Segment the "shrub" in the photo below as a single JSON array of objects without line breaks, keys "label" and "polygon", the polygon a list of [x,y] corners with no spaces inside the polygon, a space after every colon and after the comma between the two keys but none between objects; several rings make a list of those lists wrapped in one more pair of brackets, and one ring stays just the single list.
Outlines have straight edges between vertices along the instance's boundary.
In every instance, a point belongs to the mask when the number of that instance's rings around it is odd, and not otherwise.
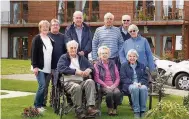
[{"label": "shrub", "polygon": [[28,107],[30,108],[25,108],[23,114],[22,112],[22,117],[26,119],[27,118],[32,118],[41,116],[41,112],[40,114],[39,112],[36,108]]},{"label": "shrub", "polygon": [[171,101],[166,102],[160,101],[162,102],[159,102],[157,106],[151,110],[148,111],[145,116],[145,119],[189,119],[189,113],[185,107],[175,102],[169,102]]},{"label": "shrub", "polygon": [[184,97],[183,102],[183,104],[187,109],[189,112],[189,92],[188,95]]}]

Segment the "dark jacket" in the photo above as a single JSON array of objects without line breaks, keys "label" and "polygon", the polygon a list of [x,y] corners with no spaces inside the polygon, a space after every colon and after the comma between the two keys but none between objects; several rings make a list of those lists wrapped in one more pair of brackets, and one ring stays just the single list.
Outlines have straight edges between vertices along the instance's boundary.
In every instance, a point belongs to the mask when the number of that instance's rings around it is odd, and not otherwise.
[{"label": "dark jacket", "polygon": [[122,30],[122,26],[119,27],[124,41],[129,40],[127,39],[131,38],[131,36],[128,32],[125,36],[125,34]]},{"label": "dark jacket", "polygon": [[[43,42],[39,34],[35,36],[32,41],[31,54],[31,66],[32,64],[33,68],[37,68],[36,67],[40,69],[43,69],[44,65],[44,58],[43,49],[43,45],[46,49],[46,47]],[[49,36],[50,41],[51,39],[52,46],[54,46],[54,43],[53,38],[52,40]],[[51,55],[50,57],[52,57]]]},{"label": "dark jacket", "polygon": [[[68,53],[64,54],[60,57],[60,58],[57,65],[57,71],[60,73],[62,73],[66,75],[75,75],[76,71],[76,69],[73,69],[69,67],[71,63],[71,61],[70,57]],[[94,70],[93,66],[84,56],[80,56],[78,55],[79,62],[80,68],[80,70],[84,71],[85,70],[88,68],[89,68],[93,71]]]},{"label": "dark jacket", "polygon": [[65,38],[64,40],[64,35],[62,33],[54,34],[50,32],[49,34],[48,32],[48,36],[50,36],[54,41],[54,46],[52,54],[52,58],[51,69],[56,69],[58,61],[62,54],[65,54],[67,52],[66,47]]},{"label": "dark jacket", "polygon": [[[122,91],[127,94],[129,94],[129,89],[128,91],[129,85],[133,84],[133,80],[132,79],[134,72],[132,68],[128,62],[126,62],[122,64],[120,71],[120,76],[122,87]],[[136,68],[135,68],[138,80],[138,82],[142,84],[143,85],[149,86],[148,85],[148,74],[146,72],[146,67],[141,63],[137,62],[137,64]]]},{"label": "dark jacket", "polygon": [[[100,78],[103,82],[104,81],[106,74],[106,72],[101,60],[97,62],[96,67],[97,67],[99,72],[100,72],[99,75],[99,80]],[[110,71],[112,81],[115,82],[116,77],[115,70],[115,64],[113,60],[109,60],[108,66]]]},{"label": "dark jacket", "polygon": [[[92,36],[91,31],[89,27],[89,26],[86,25],[88,24],[83,23],[83,27],[84,26],[82,30],[81,41],[81,46],[79,45],[78,50],[79,51],[84,51],[84,54],[86,58],[88,58],[88,54],[92,51]],[[77,36],[77,32],[76,34],[74,23],[73,24],[67,27],[65,31],[65,37],[67,42],[71,40],[76,40],[78,44],[79,44],[78,37]]]}]

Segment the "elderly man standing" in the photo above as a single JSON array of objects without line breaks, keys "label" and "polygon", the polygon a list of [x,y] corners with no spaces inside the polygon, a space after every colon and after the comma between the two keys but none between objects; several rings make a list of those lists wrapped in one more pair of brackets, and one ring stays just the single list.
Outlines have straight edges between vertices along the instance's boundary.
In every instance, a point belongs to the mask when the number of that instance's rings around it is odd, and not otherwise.
[{"label": "elderly man standing", "polygon": [[[94,109],[95,101],[95,95],[96,93],[95,84],[93,80],[89,78],[90,73],[94,70],[93,66],[90,63],[85,57],[79,54],[77,54],[78,44],[75,40],[74,40],[67,42],[67,47],[68,53],[65,54],[61,56],[58,62],[57,67],[58,72],[61,73],[65,74],[64,81],[65,81],[64,85],[65,91],[69,94],[71,94],[71,98],[74,104],[77,108],[76,109],[76,113],[80,111],[78,111],[82,105],[82,95],[83,89],[85,92],[84,96],[85,95],[87,102],[86,106],[88,107],[87,114],[90,115],[94,115],[98,113],[98,110]],[[83,114],[78,114],[78,116],[81,116]]]},{"label": "elderly man standing", "polygon": [[83,13],[80,11],[75,11],[73,15],[73,24],[67,27],[65,31],[66,40],[68,41],[73,40],[75,40],[79,45],[78,49],[78,53],[79,55],[83,55],[87,58],[88,58],[88,54],[91,52],[92,48],[92,36],[91,31],[88,25],[83,22]]},{"label": "elderly man standing", "polygon": [[104,21],[105,25],[96,29],[93,39],[92,44],[92,58],[95,63],[97,60],[97,51],[100,46],[104,45],[110,48],[111,53],[110,54],[110,59],[114,60],[116,64],[118,67],[118,69],[120,65],[118,57],[118,53],[121,48],[123,43],[123,39],[120,31],[118,27],[113,26],[114,16],[112,13],[106,13],[104,16]]},{"label": "elderly man standing", "polygon": [[131,36],[128,32],[128,28],[131,23],[131,17],[128,15],[123,15],[122,18],[122,25],[119,27],[124,41],[125,41],[131,37]]}]

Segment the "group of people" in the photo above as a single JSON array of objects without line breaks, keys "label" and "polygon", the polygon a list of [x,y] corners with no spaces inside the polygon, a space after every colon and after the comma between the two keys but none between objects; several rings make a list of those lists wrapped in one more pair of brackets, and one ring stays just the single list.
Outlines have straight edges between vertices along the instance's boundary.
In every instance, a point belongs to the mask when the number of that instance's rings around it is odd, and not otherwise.
[{"label": "group of people", "polygon": [[[57,19],[52,19],[50,23],[45,20],[39,21],[39,29],[40,33],[34,37],[32,41],[31,60],[32,69],[38,81],[38,88],[34,102],[34,106],[40,111],[44,111],[47,103],[48,86],[51,78],[53,83],[53,77],[55,77],[55,70],[64,74],[64,88],[67,93],[71,95],[71,100],[76,108],[76,112],[81,108],[82,102],[82,93],[85,92],[86,101],[87,113],[89,115],[96,115],[99,111],[95,107],[96,91],[95,82],[101,87],[102,91],[106,96],[106,103],[108,110],[108,115],[113,116],[117,115],[117,106],[122,103],[123,97],[124,95],[128,95],[130,104],[134,112],[134,117],[139,118],[143,117],[146,110],[146,105],[148,93],[148,75],[146,72],[146,67],[148,67],[152,73],[155,69],[155,66],[151,50],[147,40],[139,34],[138,35],[139,30],[137,26],[131,23],[131,17],[128,15],[122,15],[122,24],[119,28],[114,26],[113,27],[114,16],[111,12],[104,15],[104,26],[97,28],[93,37],[89,26],[83,22],[83,15],[81,11],[75,11],[73,15],[73,22],[71,25],[66,27],[64,35],[59,32],[60,24]],[[88,55],[91,51],[93,63],[88,60]]]}]

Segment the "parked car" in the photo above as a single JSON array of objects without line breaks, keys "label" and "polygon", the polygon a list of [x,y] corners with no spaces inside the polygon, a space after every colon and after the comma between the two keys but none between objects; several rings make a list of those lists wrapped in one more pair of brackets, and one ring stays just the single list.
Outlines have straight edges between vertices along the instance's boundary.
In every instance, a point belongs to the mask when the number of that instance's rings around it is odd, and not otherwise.
[{"label": "parked car", "polygon": [[182,61],[178,63],[177,63],[169,68],[166,73],[165,75],[170,75],[168,74],[172,73],[170,78],[168,80],[167,84],[172,86],[176,86],[177,89],[188,90],[189,90],[189,61]]},{"label": "parked car", "polygon": [[159,73],[162,72],[162,74],[166,73],[167,70],[172,66],[176,64],[177,63],[169,60],[161,60],[157,55],[153,55],[154,61],[157,67]]}]

